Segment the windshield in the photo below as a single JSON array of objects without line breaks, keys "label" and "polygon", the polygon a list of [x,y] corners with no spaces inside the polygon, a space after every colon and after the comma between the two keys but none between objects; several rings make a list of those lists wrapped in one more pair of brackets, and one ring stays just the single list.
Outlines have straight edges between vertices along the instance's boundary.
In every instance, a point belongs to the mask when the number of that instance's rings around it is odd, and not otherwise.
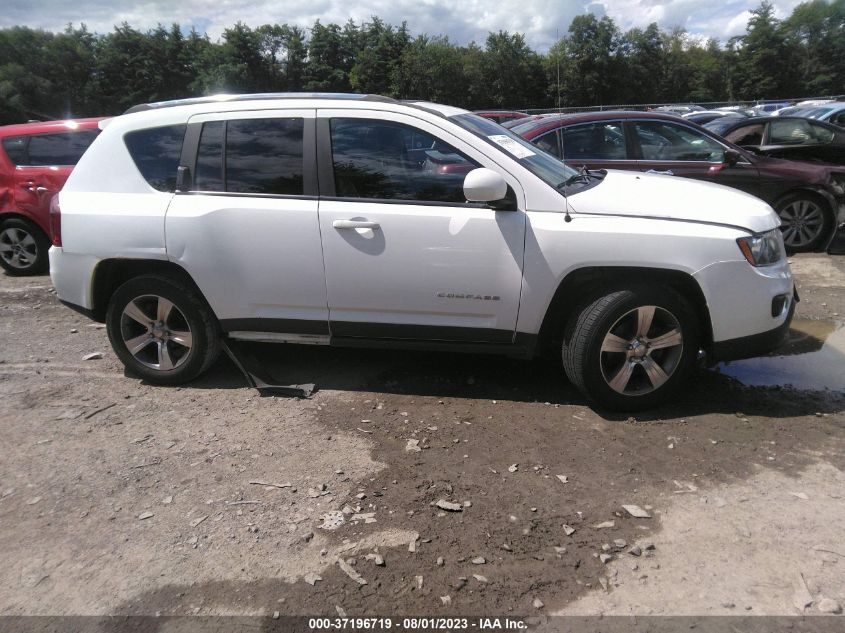
[{"label": "windshield", "polygon": [[583,187],[585,183],[578,171],[566,165],[561,161],[496,123],[473,114],[463,114],[450,117],[451,120],[517,161],[523,166],[549,185],[559,190],[564,190],[570,186],[577,188]]}]

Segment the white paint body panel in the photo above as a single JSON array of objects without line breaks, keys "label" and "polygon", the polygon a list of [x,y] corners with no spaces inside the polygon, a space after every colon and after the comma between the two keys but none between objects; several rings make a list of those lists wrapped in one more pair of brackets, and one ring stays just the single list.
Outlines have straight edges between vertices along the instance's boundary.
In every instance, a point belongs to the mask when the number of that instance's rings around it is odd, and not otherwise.
[{"label": "white paint body panel", "polygon": [[[51,272],[60,299],[91,308],[91,280],[97,263],[105,258],[168,259],[185,268],[197,282],[219,318],[282,318],[489,328],[536,335],[555,291],[568,274],[585,266],[619,266],[675,270],[692,276],[704,293],[717,342],[768,331],[783,323],[785,315],[774,318],[769,313],[773,296],[792,293],[792,278],[786,261],[764,268],[752,268],[740,253],[735,239],[778,226],[777,216],[764,202],[732,189],[693,180],[611,171],[602,183],[566,199],[509,155],[434,113],[397,103],[303,98],[255,101],[226,101],[169,107],[113,118],[83,157],[61,193],[63,248],[51,248]],[[519,212],[497,212],[487,209],[352,201],[167,194],[155,191],[143,180],[123,144],[123,134],[132,130],[187,122],[192,117],[222,118],[270,109],[285,112],[317,109],[320,115],[375,117],[412,124],[450,143],[484,166],[500,173],[516,192]],[[334,220],[363,219],[380,223],[379,230],[335,229]],[[499,296],[501,301],[465,301],[437,297],[438,291]],[[437,105],[441,114],[454,115],[464,111]],[[568,202],[572,221],[565,219]]]}]

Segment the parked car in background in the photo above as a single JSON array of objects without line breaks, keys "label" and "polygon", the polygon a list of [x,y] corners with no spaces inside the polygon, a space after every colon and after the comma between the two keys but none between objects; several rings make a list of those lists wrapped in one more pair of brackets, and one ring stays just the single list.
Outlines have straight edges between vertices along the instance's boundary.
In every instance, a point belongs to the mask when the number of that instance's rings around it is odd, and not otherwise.
[{"label": "parked car in background", "polygon": [[[734,121],[732,125],[717,132],[726,140],[761,155],[792,160],[797,160],[845,165],[845,128],[807,118],[788,116],[755,117]],[[709,123],[703,126],[710,129]]]},{"label": "parked car in background", "polygon": [[[457,108],[429,103],[406,103],[375,95],[252,95],[143,105],[111,121],[77,166],[54,206],[54,245],[50,252],[52,280],[60,300],[104,323],[116,354],[128,371],[153,383],[174,384],[190,381],[210,366],[225,340],[466,351],[532,356],[548,350],[559,360],[573,385],[602,407],[632,410],[651,407],[675,393],[703,351],[710,361],[758,355],[776,348],[788,329],[796,301],[776,214],[758,198],[705,183],[620,172],[582,174],[492,121]],[[461,169],[434,171],[408,152],[417,147],[434,151]]]},{"label": "parked car in background", "polygon": [[781,108],[770,113],[771,116],[801,116],[813,109],[813,106],[806,106],[797,105]]},{"label": "parked car in background", "polygon": [[759,104],[752,107],[751,110],[754,116],[764,115],[793,105],[792,102],[783,101],[781,102],[774,102]]},{"label": "parked car in background", "polygon": [[845,102],[836,102],[825,105],[816,107],[802,113],[802,116],[831,123],[840,126],[845,127]]},{"label": "parked car in background", "polygon": [[517,111],[497,110],[483,110],[473,112],[481,117],[489,119],[501,124],[501,123],[515,119],[521,119],[531,116],[526,113]]},{"label": "parked car in background", "polygon": [[739,118],[746,118],[748,115],[740,111],[730,111],[708,110],[706,111],[696,112],[692,112],[682,115],[684,119],[694,122],[700,125],[716,119],[719,119],[728,117]]},{"label": "parked car in background", "polygon": [[49,208],[52,197],[62,188],[73,167],[99,132],[98,123],[101,118],[52,121],[4,126],[0,127],[0,264],[10,275],[24,275],[46,272],[48,267],[49,231]]},{"label": "parked car in background", "polygon": [[535,115],[529,115],[525,117],[518,117],[507,120],[499,123],[504,127],[511,130],[516,127],[527,122],[539,119],[549,115],[543,114],[537,114]]},{"label": "parked car in background", "polygon": [[757,155],[730,143],[711,131],[683,119],[655,112],[618,111],[583,113],[550,117],[516,128],[523,137],[573,166],[585,166],[589,169],[623,169],[687,177],[723,184],[756,195],[772,205],[781,217],[786,245],[792,252],[811,251],[826,247],[830,243],[839,223],[845,221],[845,168],[784,160]]},{"label": "parked car in background", "polygon": [[653,111],[674,114],[680,116],[694,112],[700,112],[706,110],[701,106],[690,104],[679,104],[677,105],[664,105],[653,108]]}]

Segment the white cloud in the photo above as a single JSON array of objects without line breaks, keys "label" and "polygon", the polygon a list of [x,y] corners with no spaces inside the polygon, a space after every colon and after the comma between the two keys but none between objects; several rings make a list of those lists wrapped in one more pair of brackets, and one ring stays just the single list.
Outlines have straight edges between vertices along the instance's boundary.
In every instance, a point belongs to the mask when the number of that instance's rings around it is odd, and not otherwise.
[{"label": "white cloud", "polygon": [[[524,33],[530,46],[542,52],[554,43],[557,34],[565,35],[573,17],[587,12],[611,17],[622,31],[656,22],[665,30],[680,26],[697,35],[725,40],[730,36],[744,33],[749,11],[759,5],[759,0],[731,0],[707,3],[700,0],[518,0],[503,0],[494,3],[487,0],[360,0],[353,5],[342,0],[257,0],[250,2],[239,0],[185,0],[175,3],[170,0],[43,0],[36,3],[11,2],[0,15],[0,28],[20,25],[60,32],[69,22],[77,25],[84,22],[90,30],[102,33],[125,21],[135,28],[146,29],[160,23],[166,25],[177,22],[185,28],[196,26],[216,40],[228,26],[240,20],[252,27],[267,23],[286,23],[309,27],[318,18],[324,23],[334,22],[342,25],[351,18],[359,23],[375,15],[395,26],[406,20],[413,34],[447,35],[456,43],[483,42],[488,32],[502,30]],[[788,15],[800,0],[776,0],[775,7],[780,18]]]}]

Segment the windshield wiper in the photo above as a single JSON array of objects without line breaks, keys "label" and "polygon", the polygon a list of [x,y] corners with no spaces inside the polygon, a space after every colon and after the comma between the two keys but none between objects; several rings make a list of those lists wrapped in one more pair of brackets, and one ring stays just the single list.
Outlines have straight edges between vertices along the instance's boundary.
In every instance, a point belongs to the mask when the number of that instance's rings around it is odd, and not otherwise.
[{"label": "windshield wiper", "polygon": [[604,169],[591,171],[586,169],[586,167],[582,167],[579,172],[557,185],[557,189],[562,189],[577,183],[588,183],[593,179],[603,180],[607,173]]}]

